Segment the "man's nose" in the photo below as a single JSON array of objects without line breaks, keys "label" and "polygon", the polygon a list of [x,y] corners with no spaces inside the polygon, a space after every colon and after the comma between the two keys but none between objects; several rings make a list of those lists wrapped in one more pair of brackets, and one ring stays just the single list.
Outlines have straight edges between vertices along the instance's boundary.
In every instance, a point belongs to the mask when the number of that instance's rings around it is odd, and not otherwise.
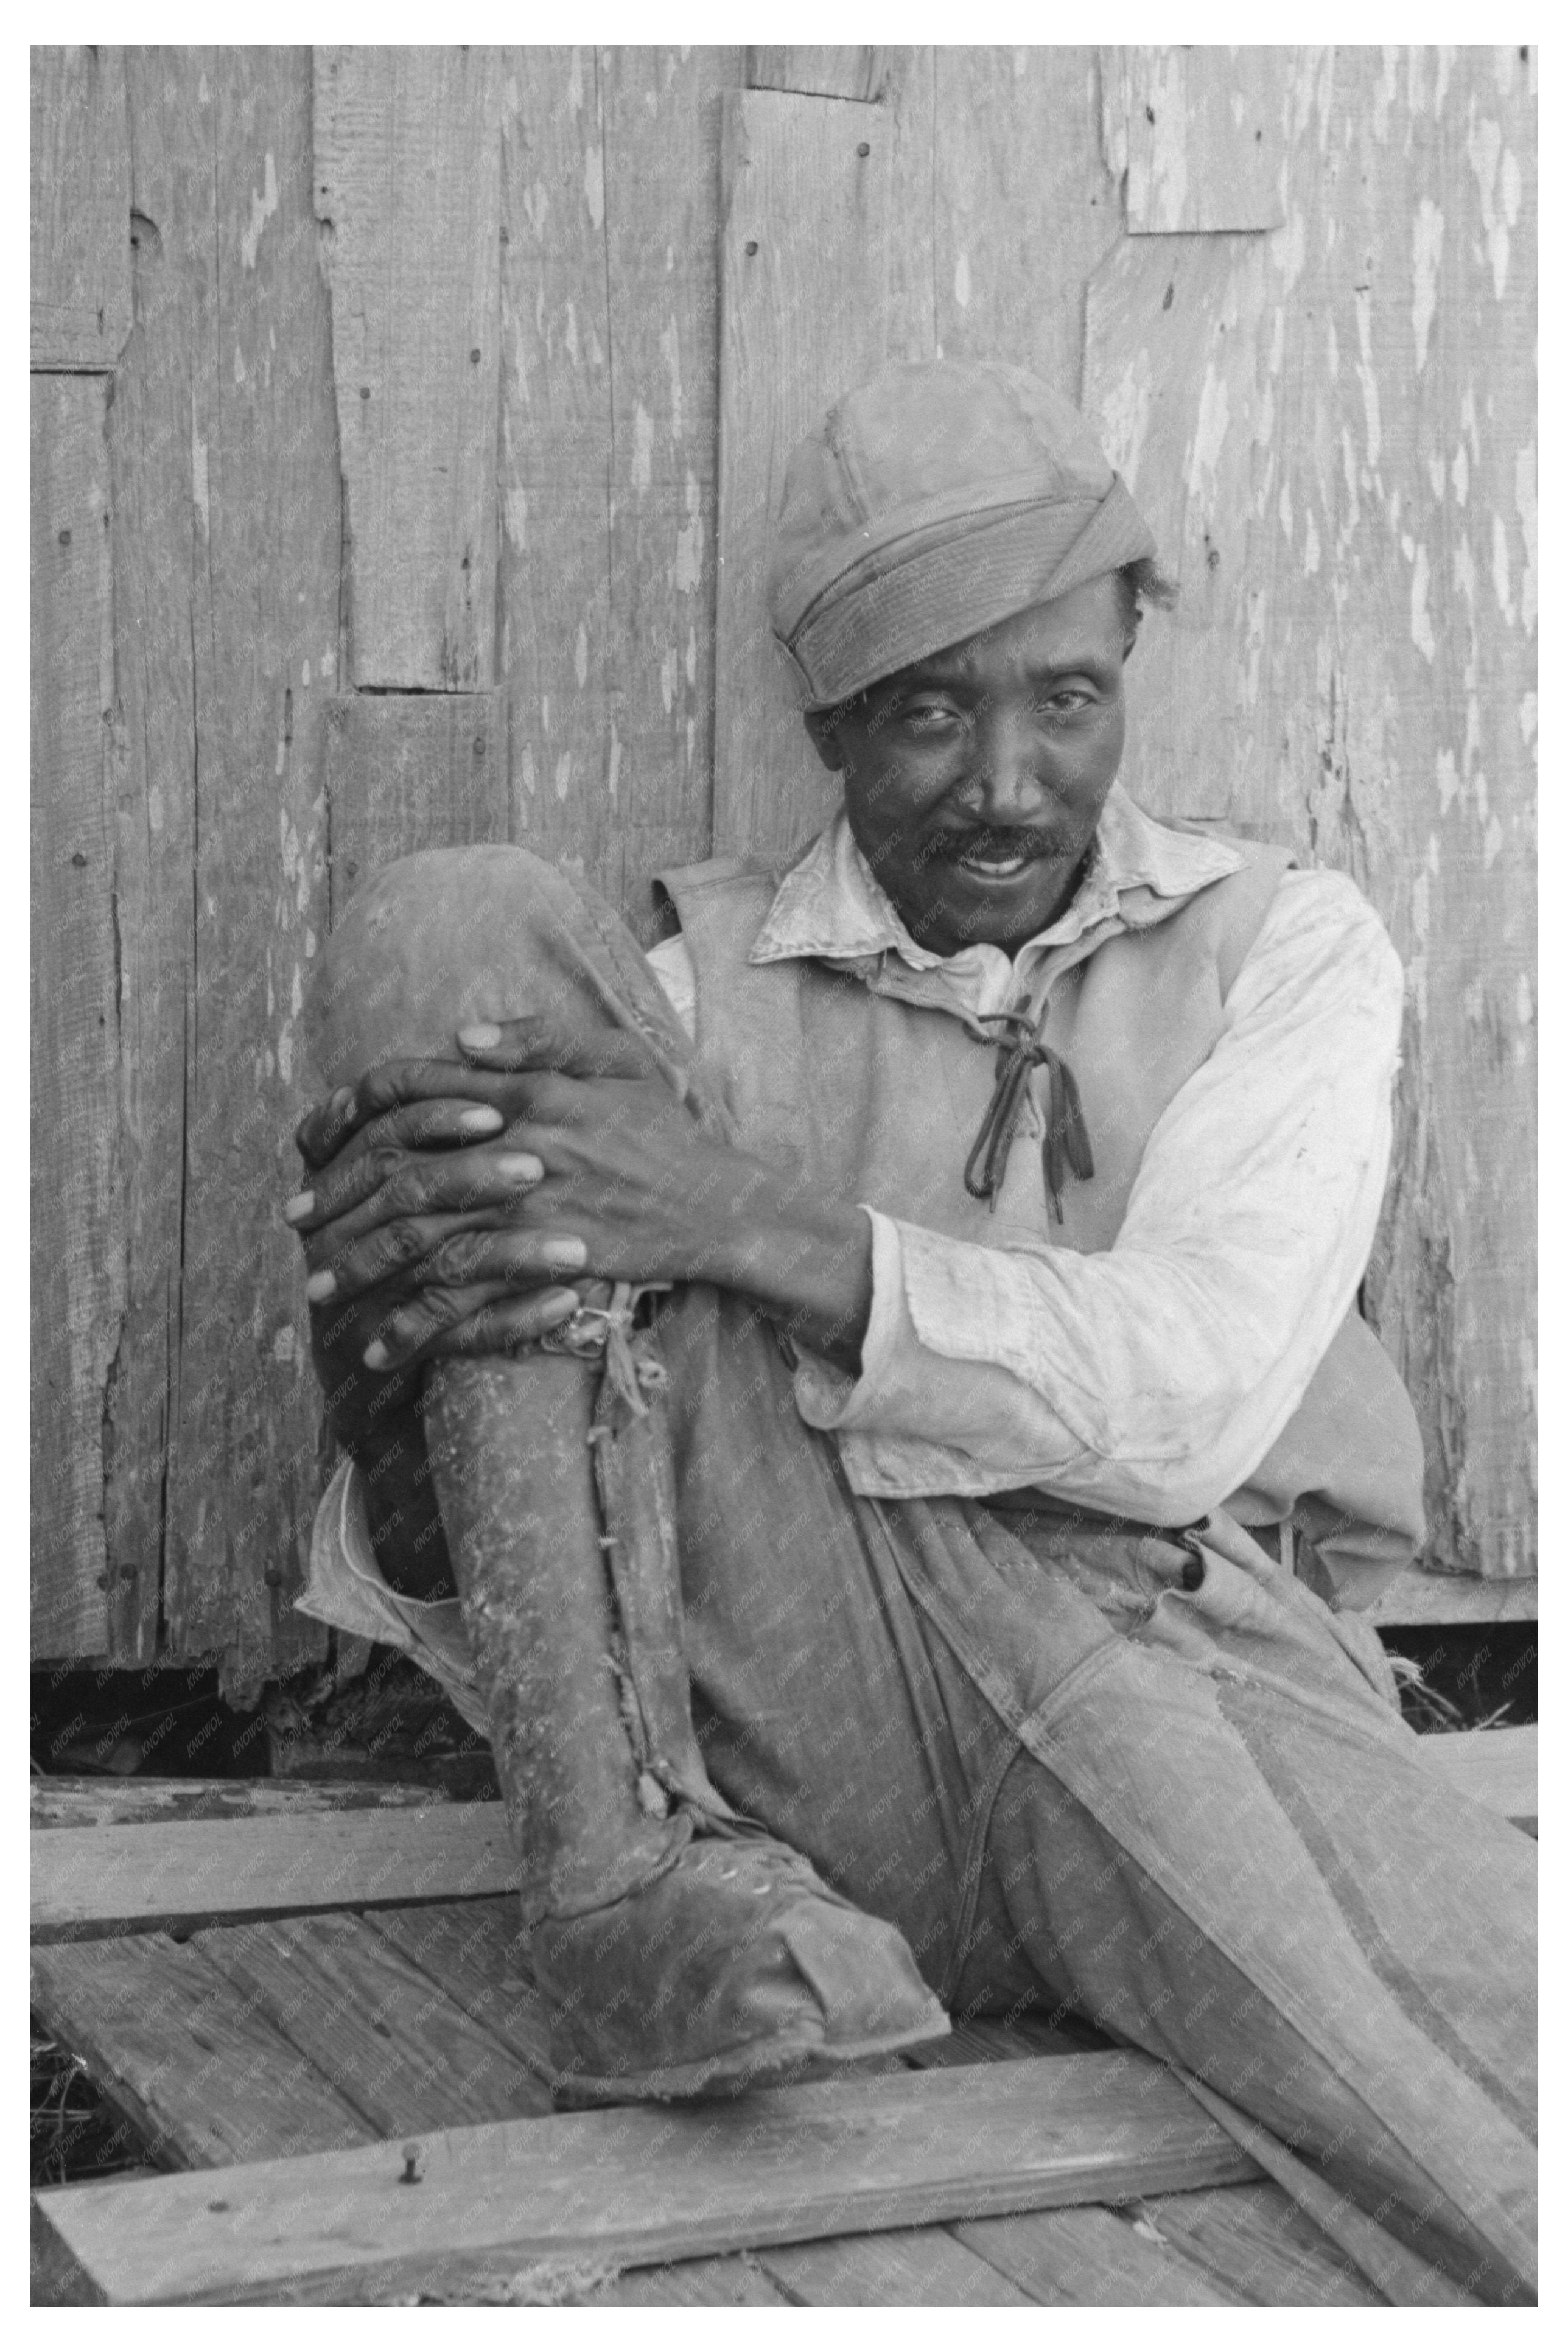
[{"label": "man's nose", "polygon": [[1048,800],[1046,750],[1026,715],[1000,709],[988,714],[980,730],[969,797],[975,815],[999,826],[1026,824],[1037,819]]}]

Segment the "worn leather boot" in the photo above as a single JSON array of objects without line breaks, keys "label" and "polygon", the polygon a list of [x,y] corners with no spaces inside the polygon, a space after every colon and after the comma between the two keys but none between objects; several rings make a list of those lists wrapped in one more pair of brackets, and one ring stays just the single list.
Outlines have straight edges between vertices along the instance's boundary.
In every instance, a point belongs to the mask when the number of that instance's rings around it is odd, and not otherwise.
[{"label": "worn leather boot", "polygon": [[569,1328],[601,1362],[557,1351],[443,1364],[426,1377],[424,1412],[437,1495],[470,1633],[521,1878],[536,1981],[548,2004],[557,2095],[566,2105],[726,2094],[938,2037],[950,2029],[900,1932],[834,1894],[799,1854],[733,1813],[709,1780],[693,1731],[681,1633],[672,1490],[652,1342],[630,1333],[625,1306],[614,1316],[592,1306]]}]

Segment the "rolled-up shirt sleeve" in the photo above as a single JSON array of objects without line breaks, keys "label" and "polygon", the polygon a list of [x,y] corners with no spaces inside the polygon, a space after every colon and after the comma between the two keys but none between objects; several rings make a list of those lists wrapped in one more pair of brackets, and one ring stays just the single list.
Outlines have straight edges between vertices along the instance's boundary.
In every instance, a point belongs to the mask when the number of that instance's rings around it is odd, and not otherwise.
[{"label": "rolled-up shirt sleeve", "polygon": [[1386,1177],[1403,992],[1401,967],[1379,919],[1352,883],[1335,873],[1288,873],[1226,1002],[1223,1030],[1211,1055],[1169,1105],[1150,1139],[1115,1244],[1089,1255],[1058,1247],[1001,1251],[952,1239],[868,1210],[873,1230],[873,1305],[857,1381],[807,1359],[797,1372],[796,1403],[807,1423],[839,1433],[848,1477],[863,1494],[983,1494],[1031,1484],[1093,1508],[1172,1525],[1200,1517],[1244,1483],[1289,1419],[1353,1298],[1369,1254]]}]

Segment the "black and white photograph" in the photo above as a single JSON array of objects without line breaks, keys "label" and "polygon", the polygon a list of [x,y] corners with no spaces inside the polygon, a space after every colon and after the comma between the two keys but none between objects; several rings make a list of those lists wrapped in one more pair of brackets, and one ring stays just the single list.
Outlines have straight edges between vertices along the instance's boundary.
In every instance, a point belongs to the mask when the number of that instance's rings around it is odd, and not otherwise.
[{"label": "black and white photograph", "polygon": [[[478,2308],[633,2312],[955,2309],[1516,2309],[1537,2305],[1537,45],[658,42],[659,9],[544,22],[479,10],[344,46],[30,46],[28,975],[30,983],[30,2277],[33,2305]],[[991,24],[871,10],[872,30],[985,34]],[[773,10],[703,29],[841,29]],[[431,35],[616,31],[571,46]]]}]

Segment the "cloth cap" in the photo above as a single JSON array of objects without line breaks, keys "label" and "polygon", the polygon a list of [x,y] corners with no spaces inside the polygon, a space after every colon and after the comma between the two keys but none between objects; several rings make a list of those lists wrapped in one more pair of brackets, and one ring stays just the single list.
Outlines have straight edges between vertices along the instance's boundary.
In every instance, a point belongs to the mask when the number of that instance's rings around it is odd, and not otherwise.
[{"label": "cloth cap", "polygon": [[1156,551],[1150,528],[1075,408],[1026,371],[996,362],[951,361],[891,364],[836,404],[818,428],[797,445],[788,461],[769,575],[769,616],[805,687],[807,708],[838,704],[871,683],[1021,611]]}]

